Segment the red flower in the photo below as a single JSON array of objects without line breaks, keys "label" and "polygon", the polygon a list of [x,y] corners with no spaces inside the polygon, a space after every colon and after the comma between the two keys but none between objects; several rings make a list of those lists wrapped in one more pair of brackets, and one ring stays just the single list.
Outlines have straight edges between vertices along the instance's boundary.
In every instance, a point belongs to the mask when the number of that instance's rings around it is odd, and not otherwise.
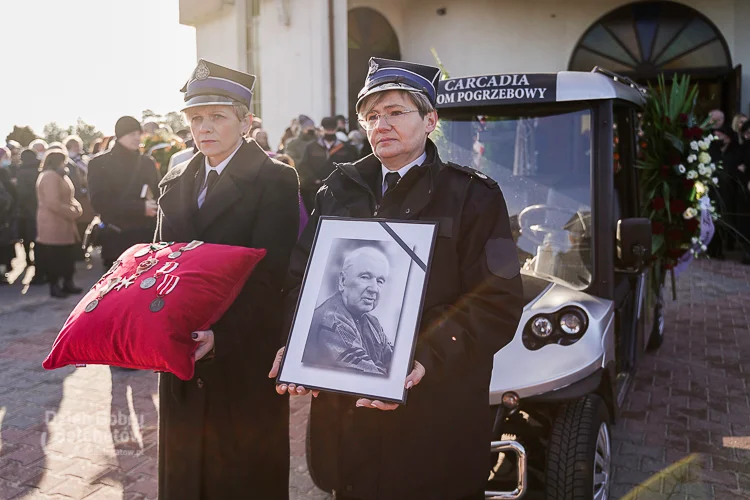
[{"label": "red flower", "polygon": [[645,142],[641,142],[640,145],[642,149],[647,149],[648,145],[647,142],[643,141]]},{"label": "red flower", "polygon": [[685,224],[686,229],[694,233],[698,228],[700,223],[699,224],[699,219],[693,218],[686,221]]},{"label": "red flower", "polygon": [[683,179],[683,185],[685,189],[691,190],[695,187],[694,186],[695,181],[693,180],[687,179]]},{"label": "red flower", "polygon": [[665,225],[661,222],[653,221],[652,224],[652,233],[655,234],[663,234],[665,229]]},{"label": "red flower", "polygon": [[689,118],[687,114],[683,113],[681,113],[678,118],[680,123],[685,124],[687,123],[688,119]]},{"label": "red flower", "polygon": [[670,209],[672,213],[681,213],[685,211],[687,207],[683,200],[676,199],[670,201]]},{"label": "red flower", "polygon": [[673,227],[667,231],[667,236],[668,240],[675,242],[679,241],[680,240],[682,236],[682,232],[678,229]]},{"label": "red flower", "polygon": [[667,162],[671,165],[677,165],[681,163],[682,159],[682,155],[678,152],[674,150],[672,150],[668,153],[667,158]]},{"label": "red flower", "polygon": [[652,200],[652,205],[655,210],[661,210],[665,208],[665,202],[664,198],[660,197],[657,197]]},{"label": "red flower", "polygon": [[665,116],[664,119],[665,123],[669,125],[671,125],[671,119],[667,116]]},{"label": "red flower", "polygon": [[696,126],[691,128],[692,132],[693,138],[698,139],[702,138],[703,134],[703,130],[700,127]]}]

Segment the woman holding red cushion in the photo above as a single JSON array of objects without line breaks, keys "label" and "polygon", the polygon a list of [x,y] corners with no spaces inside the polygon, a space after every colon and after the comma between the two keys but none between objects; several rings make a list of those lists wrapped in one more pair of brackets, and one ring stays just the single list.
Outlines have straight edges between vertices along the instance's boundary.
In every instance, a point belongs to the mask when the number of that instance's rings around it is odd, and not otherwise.
[{"label": "woman holding red cushion", "polygon": [[[267,253],[232,306],[209,331],[192,333],[197,344],[195,377],[185,382],[170,374],[160,375],[159,498],[179,500],[257,498],[266,500],[287,499],[289,466],[288,401],[276,396],[274,382],[265,376],[267,359],[272,358],[281,339],[281,288],[299,225],[298,182],[295,170],[270,158],[254,141],[246,143],[243,138],[254,118],[249,111],[255,77],[201,60],[185,88],[185,111],[198,152],[191,160],[172,169],[160,183],[157,240],[187,242],[193,241],[267,249]],[[195,307],[201,306],[198,294]]]}]

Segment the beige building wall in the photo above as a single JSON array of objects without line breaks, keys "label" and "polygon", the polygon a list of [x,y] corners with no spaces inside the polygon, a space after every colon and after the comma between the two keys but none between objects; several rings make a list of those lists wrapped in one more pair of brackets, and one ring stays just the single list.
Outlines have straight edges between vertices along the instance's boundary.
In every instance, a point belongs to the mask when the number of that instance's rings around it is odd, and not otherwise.
[{"label": "beige building wall", "polygon": [[[616,8],[632,2],[625,0],[334,0],[336,112],[346,114],[348,94],[347,11],[357,7],[369,7],[385,15],[397,33],[403,59],[428,64],[435,63],[430,48],[435,48],[449,73],[456,76],[496,72],[548,72],[566,70],[571,54],[584,32],[602,16]],[[331,111],[327,0],[260,0],[260,16],[256,24],[257,36],[246,35],[246,10],[253,0],[235,0],[233,5],[225,3],[219,12],[196,24],[198,55],[229,66],[256,72],[261,78],[262,118],[274,144],[291,118],[300,113],[308,114],[317,122]],[[686,4],[701,12],[715,24],[726,39],[734,65],[743,64],[742,111],[750,112],[750,0],[682,0]],[[247,68],[248,36],[257,42],[258,63],[256,68]],[[437,15],[438,8],[446,8],[446,15]]]}]

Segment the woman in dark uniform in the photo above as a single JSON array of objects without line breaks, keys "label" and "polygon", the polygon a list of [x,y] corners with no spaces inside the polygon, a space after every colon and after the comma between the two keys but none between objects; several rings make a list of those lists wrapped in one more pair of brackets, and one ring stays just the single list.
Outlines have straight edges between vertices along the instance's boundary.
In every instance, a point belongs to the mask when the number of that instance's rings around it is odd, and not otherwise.
[{"label": "woman in dark uniform", "polygon": [[295,169],[269,158],[254,140],[246,143],[243,138],[253,121],[250,106],[254,77],[201,60],[185,89],[185,111],[198,152],[191,160],[173,168],[160,183],[157,238],[163,241],[189,242],[195,239],[209,243],[267,249],[267,255],[255,269],[240,295],[222,318],[207,331],[192,334],[199,344],[194,379],[185,382],[168,373],[160,375],[159,498],[172,500],[254,498],[268,500],[287,499],[289,467],[288,400],[276,396],[273,381],[267,378],[267,363],[281,341],[281,289],[299,224],[298,180]]}]

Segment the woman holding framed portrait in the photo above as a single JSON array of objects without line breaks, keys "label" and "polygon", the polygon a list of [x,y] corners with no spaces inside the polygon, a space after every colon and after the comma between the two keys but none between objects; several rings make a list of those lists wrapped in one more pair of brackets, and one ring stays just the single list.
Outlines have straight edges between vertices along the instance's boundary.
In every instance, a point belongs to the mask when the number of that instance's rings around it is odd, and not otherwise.
[{"label": "woman holding framed portrait", "polygon": [[[488,390],[494,354],[513,338],[523,309],[520,269],[504,197],[496,182],[473,169],[443,162],[428,135],[437,127],[436,89],[440,69],[406,62],[373,58],[357,104],[358,115],[374,153],[353,164],[340,164],[316,195],[313,215],[293,253],[286,291],[286,320],[291,332],[286,348],[279,351],[269,376],[277,378],[277,392],[301,395],[315,388],[310,417],[308,461],[317,483],[341,499],[482,500],[490,463],[491,419]],[[393,394],[377,388],[383,379],[395,381],[407,394],[378,399],[378,394]],[[412,278],[414,269],[422,269],[417,260],[426,266],[422,281]],[[416,290],[424,292],[420,301],[408,295]],[[341,373],[327,379],[321,371]],[[435,231],[434,247],[427,229]],[[408,341],[399,345],[403,332]]]}]

